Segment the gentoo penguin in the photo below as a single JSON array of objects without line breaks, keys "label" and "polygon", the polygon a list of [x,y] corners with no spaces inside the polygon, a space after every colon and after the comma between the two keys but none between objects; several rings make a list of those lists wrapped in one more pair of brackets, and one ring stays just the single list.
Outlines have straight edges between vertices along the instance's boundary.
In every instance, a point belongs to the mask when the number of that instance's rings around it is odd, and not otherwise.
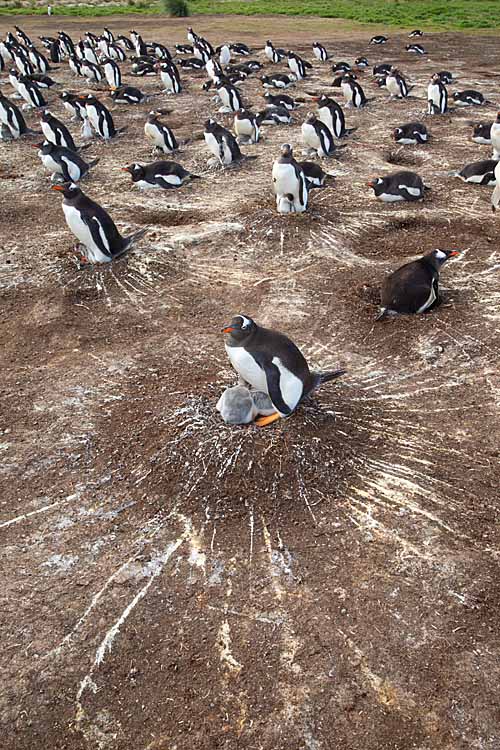
[{"label": "gentoo penguin", "polygon": [[310,113],[301,127],[302,139],[305,145],[310,151],[315,153],[318,157],[323,158],[332,155],[336,148],[333,136],[331,132],[325,123],[318,119],[314,113]]},{"label": "gentoo penguin", "polygon": [[62,52],[60,43],[58,39],[54,39],[51,43],[49,47],[49,51],[50,61],[57,64],[61,62],[63,58],[63,54]]},{"label": "gentoo penguin", "polygon": [[384,202],[411,201],[418,201],[423,199],[425,190],[430,188],[425,186],[420,176],[415,173],[408,171],[402,171],[390,174],[382,178],[378,177],[371,180],[366,184],[374,190],[376,198]]},{"label": "gentoo penguin", "polygon": [[292,121],[291,115],[289,110],[283,106],[269,105],[257,115],[259,125],[265,124],[270,125],[277,125],[284,124],[289,125]]},{"label": "gentoo penguin", "polygon": [[347,62],[343,61],[341,61],[332,65],[332,71],[334,74],[339,73],[351,73],[352,69],[351,65]]},{"label": "gentoo penguin", "polygon": [[37,85],[40,89],[47,89],[51,88],[56,85],[57,85],[55,80],[46,75],[38,73],[28,77],[30,81]]},{"label": "gentoo penguin", "polygon": [[452,73],[449,71],[443,71],[445,70],[438,72],[437,74],[439,78],[443,84],[447,85],[452,83],[453,77]]},{"label": "gentoo penguin", "polygon": [[109,96],[115,103],[130,104],[139,104],[148,98],[138,89],[130,86],[121,86],[112,90],[111,89]]},{"label": "gentoo penguin", "polygon": [[110,44],[108,47],[108,57],[119,62],[126,62],[126,54],[122,47],[117,44]]},{"label": "gentoo penguin", "polygon": [[230,43],[229,46],[231,51],[238,55],[249,56],[251,52],[250,48],[246,44],[237,42],[235,43]]},{"label": "gentoo penguin", "polygon": [[75,183],[82,179],[92,167],[98,163],[100,159],[96,159],[90,162],[85,161],[75,152],[62,146],[57,146],[52,143],[44,142],[35,147],[39,148],[38,155],[44,167],[51,173],[53,178],[60,174],[65,183]]},{"label": "gentoo penguin", "polygon": [[391,98],[406,98],[409,93],[408,85],[398,69],[393,66],[386,78],[386,87],[390,94]]},{"label": "gentoo penguin", "polygon": [[157,161],[146,165],[142,165],[138,163],[134,163],[123,168],[122,170],[131,174],[133,185],[141,189],[151,189],[155,188],[170,189],[182,186],[183,184],[192,179],[199,179],[199,176],[191,173],[183,168],[180,164],[170,161]]},{"label": "gentoo penguin", "polygon": [[6,128],[9,132],[11,139],[17,139],[25,135],[34,133],[34,131],[28,128],[21,112],[18,107],[0,92],[0,121],[1,129]]},{"label": "gentoo penguin", "polygon": [[311,372],[306,360],[295,344],[287,337],[277,331],[258,326],[252,319],[244,315],[236,315],[222,331],[228,335],[224,344],[230,361],[240,379],[259,391],[263,391],[268,394],[276,410],[274,414],[255,420],[259,426],[265,426],[281,418],[290,416],[302,400],[314,391],[319,385],[343,375],[345,371],[341,370],[318,373]]},{"label": "gentoo penguin", "polygon": [[216,83],[224,77],[224,74],[221,66],[218,61],[214,58],[210,58],[207,62],[205,66],[208,75],[212,82]]},{"label": "gentoo penguin", "polygon": [[314,162],[308,161],[297,162],[304,175],[306,180],[308,189],[323,187],[328,178],[334,178],[333,174],[324,171],[319,165]]},{"label": "gentoo penguin", "polygon": [[315,41],[312,46],[314,55],[319,61],[325,62],[328,58],[328,53],[325,47],[320,43]]},{"label": "gentoo penguin", "polygon": [[92,65],[97,65],[98,61],[97,54],[92,43],[88,39],[83,42],[83,56],[84,60]]},{"label": "gentoo penguin", "polygon": [[74,54],[70,54],[68,58],[68,65],[74,76],[81,76],[81,63]]},{"label": "gentoo penguin", "polygon": [[436,249],[415,261],[405,264],[386,278],[382,284],[380,312],[375,320],[380,320],[388,315],[422,313],[431,309],[439,302],[439,291],[438,286],[440,269],[447,260],[461,254],[456,250],[444,250]]},{"label": "gentoo penguin", "polygon": [[347,74],[342,77],[341,84],[341,89],[345,99],[347,107],[352,107],[359,108],[365,106],[368,101],[361,86],[353,79],[352,75]]},{"label": "gentoo penguin", "polygon": [[190,58],[188,59],[179,61],[179,65],[184,69],[201,70],[205,67],[205,64],[200,60],[196,58]]},{"label": "gentoo penguin", "polygon": [[285,94],[279,93],[275,95],[267,92],[263,95],[268,105],[280,106],[285,108],[291,111],[295,109],[299,106],[292,97]]},{"label": "gentoo penguin", "polygon": [[116,136],[119,132],[123,132],[124,128],[117,130],[115,127],[112,115],[105,105],[94,96],[90,94],[85,97],[85,103],[87,115],[90,124],[96,133],[106,141]]},{"label": "gentoo penguin", "polygon": [[428,87],[428,113],[432,115],[439,114],[443,114],[447,111],[448,97],[446,86],[441,81],[439,76],[435,73],[432,77]]},{"label": "gentoo penguin", "polygon": [[109,214],[100,206],[83,193],[80,188],[71,183],[67,185],[53,185],[52,189],[63,193],[63,199],[62,206],[67,225],[83,246],[85,261],[93,264],[107,263],[122,255],[146,233],[147,229],[140,230],[127,237],[122,237]]},{"label": "gentoo penguin", "polygon": [[210,119],[205,122],[204,136],[205,142],[208,148],[214,156],[214,160],[208,162],[212,166],[217,163],[226,166],[243,158],[236,139],[230,131],[223,127],[213,120]]},{"label": "gentoo penguin", "polygon": [[288,74],[273,74],[275,75],[262,76],[260,80],[265,88],[287,88],[292,85],[296,82],[295,76]]},{"label": "gentoo penguin", "polygon": [[419,54],[417,55],[422,55],[426,54],[426,50],[425,49],[422,45],[418,44],[410,44],[405,47],[406,51],[410,53]]},{"label": "gentoo penguin", "polygon": [[49,64],[47,60],[44,55],[37,50],[35,46],[31,43],[28,47],[28,56],[31,62],[40,73],[44,74],[48,72],[50,68]]},{"label": "gentoo penguin", "polygon": [[144,127],[145,137],[153,143],[153,150],[160,150],[166,153],[170,153],[178,149],[178,143],[171,129],[159,120],[155,112],[151,112],[148,116]]},{"label": "gentoo penguin", "polygon": [[59,31],[58,35],[61,47],[65,56],[68,56],[75,53],[75,46],[73,41],[67,33],[63,31]]},{"label": "gentoo penguin", "polygon": [[267,58],[273,63],[277,63],[286,56],[285,50],[280,50],[276,49],[270,40],[267,40],[265,46],[264,51]]},{"label": "gentoo penguin", "polygon": [[240,143],[247,143],[254,144],[258,142],[260,133],[258,119],[250,110],[242,109],[235,112],[234,123],[234,129]]},{"label": "gentoo penguin", "polygon": [[396,127],[393,131],[393,137],[396,143],[403,145],[414,145],[427,143],[430,136],[425,125],[418,122],[412,122]]},{"label": "gentoo penguin", "polygon": [[175,45],[176,51],[179,55],[180,54],[192,55],[194,52],[193,46],[189,44],[177,44]]},{"label": "gentoo penguin", "polygon": [[104,77],[103,69],[97,64],[89,61],[85,60],[80,63],[80,74],[84,76],[90,84],[91,82],[98,83],[102,81]]},{"label": "gentoo penguin", "polygon": [[498,162],[497,160],[482,160],[465,165],[460,171],[452,171],[448,173],[451,176],[458,177],[463,181],[469,183],[477,184],[485,186],[491,186],[496,185],[495,169]]},{"label": "gentoo penguin", "polygon": [[199,59],[205,66],[209,59],[210,59],[210,55],[207,49],[202,45],[196,42],[193,46],[194,50],[194,56]]},{"label": "gentoo penguin", "polygon": [[236,112],[243,108],[242,98],[240,93],[236,87],[227,81],[220,81],[216,86],[217,94],[221,101],[222,105],[219,110],[220,113],[225,113]]},{"label": "gentoo penguin", "polygon": [[63,146],[68,149],[75,152],[78,150],[69,131],[63,123],[55,117],[46,109],[41,116],[40,123],[43,134],[46,140],[58,146]]},{"label": "gentoo penguin", "polygon": [[414,29],[416,30],[411,31],[408,36],[411,38],[418,37],[422,37],[424,32],[418,29]]},{"label": "gentoo penguin", "polygon": [[306,77],[306,65],[304,60],[298,55],[292,51],[288,51],[287,57],[288,59],[288,65],[292,73],[298,81]]},{"label": "gentoo penguin", "polygon": [[172,94],[180,94],[182,87],[178,70],[174,63],[170,61],[165,61],[155,66],[156,69],[160,71],[160,77],[164,86],[163,93]]},{"label": "gentoo penguin", "polygon": [[118,45],[124,50],[128,51],[132,51],[135,49],[133,43],[129,38],[124,35],[120,35],[116,37],[115,42]]},{"label": "gentoo penguin", "polygon": [[79,95],[64,91],[60,94],[60,98],[66,111],[71,115],[73,120],[82,121],[87,116],[84,102],[80,99]]},{"label": "gentoo penguin", "polygon": [[226,389],[221,396],[216,406],[217,411],[219,411],[224,421],[228,424],[247,424],[254,421],[255,417],[259,415],[265,416],[269,416],[276,411],[267,393],[260,391],[250,390],[244,386],[237,385]]},{"label": "gentoo penguin", "polygon": [[38,85],[34,83],[26,76],[21,76],[18,80],[17,90],[26,103],[25,108],[36,108],[45,107],[47,104]]},{"label": "gentoo penguin", "polygon": [[109,57],[105,57],[101,59],[101,64],[103,67],[105,77],[108,84],[111,88],[117,88],[121,86],[121,72],[120,68],[116,62]]},{"label": "gentoo penguin", "polygon": [[493,147],[493,152],[492,159],[500,159],[500,112],[498,112],[496,119],[492,124],[490,130],[490,136],[491,144]]},{"label": "gentoo penguin", "polygon": [[160,43],[155,42],[150,45],[152,49],[154,54],[158,60],[172,60],[172,56],[168,48],[164,45]]},{"label": "gentoo penguin", "polygon": [[156,64],[138,60],[132,64],[131,69],[131,76],[137,77],[156,76],[157,73],[155,65]]},{"label": "gentoo penguin", "polygon": [[368,60],[366,57],[362,56],[355,59],[354,63],[355,67],[360,69],[367,68],[369,64]]},{"label": "gentoo penguin", "polygon": [[370,39],[369,44],[373,44],[378,45],[385,44],[388,40],[388,38],[382,35],[375,35]]},{"label": "gentoo penguin", "polygon": [[228,44],[223,44],[215,50],[219,56],[219,62],[221,66],[225,67],[230,63],[231,59],[231,50]]},{"label": "gentoo penguin", "polygon": [[392,67],[392,63],[383,63],[373,67],[373,75],[376,76],[386,76],[390,71]]},{"label": "gentoo penguin", "polygon": [[477,106],[489,104],[493,103],[486,99],[482,93],[478,91],[472,90],[463,90],[465,91],[453,92],[453,100],[457,106]]},{"label": "gentoo penguin", "polygon": [[[277,209],[281,213],[295,212],[300,213],[306,211],[308,200],[308,195],[307,182],[304,173],[293,157],[292,147],[288,144],[281,145],[281,155],[274,161],[272,172],[273,187],[276,198]],[[286,202],[283,201],[283,196],[289,196]]]},{"label": "gentoo penguin", "polygon": [[474,142],[484,145],[488,145],[491,144],[491,125],[494,123],[488,122],[486,123],[471,123],[473,127],[473,132],[471,137]]},{"label": "gentoo penguin", "polygon": [[496,185],[491,197],[492,211],[495,212],[500,202],[500,161],[498,161],[495,169],[495,173]]}]

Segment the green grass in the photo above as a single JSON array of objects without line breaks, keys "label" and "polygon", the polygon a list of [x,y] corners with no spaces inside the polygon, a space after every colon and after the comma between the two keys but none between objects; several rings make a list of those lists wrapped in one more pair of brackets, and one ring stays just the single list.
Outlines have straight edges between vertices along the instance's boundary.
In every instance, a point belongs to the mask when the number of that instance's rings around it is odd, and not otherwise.
[{"label": "green grass", "polygon": [[[500,29],[500,0],[221,0],[189,0],[188,5],[191,14],[291,15],[342,18],[355,22],[397,27],[422,27],[426,29]],[[134,4],[90,6],[79,8],[55,4],[54,14],[96,16],[132,13],[153,13],[162,12],[160,3],[149,0],[139,0]],[[33,14],[46,14],[46,7],[21,8],[15,7],[16,3],[6,1],[0,7],[0,15]]]}]

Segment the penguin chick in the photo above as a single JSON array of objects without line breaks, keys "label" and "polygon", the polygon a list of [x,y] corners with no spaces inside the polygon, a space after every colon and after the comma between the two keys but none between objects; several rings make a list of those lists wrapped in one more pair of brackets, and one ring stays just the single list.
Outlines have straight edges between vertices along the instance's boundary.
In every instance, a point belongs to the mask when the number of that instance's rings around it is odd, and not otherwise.
[{"label": "penguin chick", "polygon": [[222,394],[216,406],[217,411],[219,411],[224,421],[228,424],[247,424],[253,422],[258,412],[250,391],[246,386],[235,386],[225,390]]}]

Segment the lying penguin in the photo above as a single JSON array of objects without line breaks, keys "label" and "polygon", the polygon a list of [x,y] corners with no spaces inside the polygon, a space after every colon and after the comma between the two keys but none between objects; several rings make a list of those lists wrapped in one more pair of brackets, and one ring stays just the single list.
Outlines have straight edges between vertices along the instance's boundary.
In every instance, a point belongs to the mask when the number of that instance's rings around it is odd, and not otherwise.
[{"label": "lying penguin", "polygon": [[431,189],[423,183],[422,179],[418,174],[408,171],[400,171],[388,175],[382,178],[378,177],[371,180],[366,184],[374,190],[376,198],[384,202],[413,201],[418,201],[423,199],[424,195],[424,191]]},{"label": "lying penguin", "polygon": [[491,160],[483,160],[467,164],[459,171],[450,171],[447,175],[460,178],[463,182],[478,184],[484,186],[492,186],[496,185],[495,171],[498,161],[490,159]]},{"label": "lying penguin", "polygon": [[380,320],[389,315],[422,313],[431,309],[439,303],[439,291],[438,286],[440,269],[448,259],[461,255],[458,250],[444,250],[436,249],[420,258],[401,267],[387,277],[382,286],[380,312],[375,320]]},{"label": "lying penguin", "polygon": [[430,135],[425,125],[418,122],[413,122],[401,125],[393,130],[393,137],[396,142],[403,145],[414,145],[427,143],[429,139]]},{"label": "lying penguin", "polygon": [[219,399],[216,408],[220,413],[224,421],[228,424],[248,424],[254,421],[257,416],[270,416],[276,411],[267,393],[260,391],[256,391],[250,390],[244,386],[238,385],[225,390]]},{"label": "lying penguin", "polygon": [[223,333],[227,335],[225,346],[230,361],[242,381],[249,384],[256,390],[265,392],[269,397],[274,407],[274,413],[258,418],[256,424],[264,426],[291,415],[304,398],[311,394],[317,387],[344,374],[344,370],[317,372],[311,372],[307,362],[297,346],[286,336],[277,331],[261,327],[250,318],[242,314],[234,316],[229,324],[223,328]]},{"label": "lying penguin", "polygon": [[194,179],[199,179],[199,176],[191,173],[183,168],[180,164],[172,161],[158,161],[144,165],[138,163],[134,163],[123,168],[122,171],[127,172],[131,175],[133,184],[140,189],[148,189],[157,188],[170,189],[180,187],[188,181]]}]

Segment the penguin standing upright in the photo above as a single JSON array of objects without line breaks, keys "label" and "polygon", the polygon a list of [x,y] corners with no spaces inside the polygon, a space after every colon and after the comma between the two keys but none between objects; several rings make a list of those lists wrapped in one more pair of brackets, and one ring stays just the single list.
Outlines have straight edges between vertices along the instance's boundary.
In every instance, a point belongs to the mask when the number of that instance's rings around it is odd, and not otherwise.
[{"label": "penguin standing upright", "polygon": [[273,44],[270,40],[267,40],[265,46],[264,51],[267,58],[273,63],[278,63],[285,56],[280,51],[276,50]]},{"label": "penguin standing upright", "polygon": [[235,112],[234,123],[234,129],[238,137],[239,142],[254,144],[258,142],[260,131],[257,117],[249,110],[242,109]]},{"label": "penguin standing upright", "polygon": [[145,137],[153,143],[153,150],[160,150],[166,153],[170,153],[178,149],[178,143],[171,129],[159,120],[155,112],[151,112],[148,116],[144,127]]},{"label": "penguin standing upright", "polygon": [[434,74],[428,86],[428,113],[433,115],[446,113],[448,102],[448,93],[446,87],[442,82],[438,74]]},{"label": "penguin standing upright", "polygon": [[28,55],[30,60],[40,73],[44,74],[48,72],[50,68],[49,64],[47,60],[44,55],[37,50],[35,46],[31,43],[28,47]]},{"label": "penguin standing upright", "polygon": [[335,150],[335,144],[333,136],[326,124],[316,117],[315,113],[309,113],[301,128],[303,142],[309,149],[316,153],[318,157],[323,158],[330,156]]},{"label": "penguin standing upright", "polygon": [[316,98],[318,109],[318,117],[328,128],[335,137],[341,138],[355,131],[357,128],[346,129],[345,124],[345,116],[341,106],[337,102],[326,95],[322,94],[319,98]]},{"label": "penguin standing upright", "polygon": [[123,128],[118,131],[115,127],[111,112],[94,96],[90,94],[85,97],[85,103],[88,119],[94,131],[106,141],[116,136],[118,132],[122,132]]},{"label": "penguin standing upright", "polygon": [[451,258],[458,256],[460,252],[456,250],[444,250],[436,249],[415,261],[405,264],[387,277],[382,285],[380,311],[376,320],[380,320],[389,315],[422,313],[431,309],[439,302],[439,273],[444,263]]},{"label": "penguin standing upright", "polygon": [[109,57],[105,57],[101,59],[101,64],[103,67],[105,77],[108,84],[111,88],[117,88],[121,86],[121,73],[120,69],[118,65],[114,60]]},{"label": "penguin standing upright", "polygon": [[[288,143],[281,146],[281,156],[274,161],[272,172],[273,187],[276,198],[277,209],[281,213],[285,213],[294,212],[301,213],[306,210],[308,201],[308,195],[307,182],[304,173],[293,157],[292,147]],[[289,196],[288,201],[283,201],[283,196]]]},{"label": "penguin standing upright", "polygon": [[273,414],[256,420],[258,426],[265,426],[281,418],[290,416],[302,400],[314,391],[319,385],[343,375],[346,371],[340,370],[316,373],[311,372],[306,360],[296,345],[286,336],[276,331],[258,326],[252,319],[244,315],[237,315],[223,329],[223,333],[228,334],[225,344],[225,348],[230,361],[240,379],[257,390],[267,393],[277,411]]},{"label": "penguin standing upright", "polygon": [[313,53],[316,58],[322,62],[328,61],[328,53],[326,49],[323,45],[318,42],[313,42],[312,49],[313,47]]},{"label": "penguin standing upright", "polygon": [[40,120],[41,128],[46,140],[58,146],[62,146],[76,152],[78,150],[69,131],[63,123],[55,117],[47,110],[45,110],[42,115]]},{"label": "penguin standing upright", "polygon": [[76,183],[84,177],[92,167],[99,163],[99,158],[87,163],[75,152],[62,146],[57,146],[52,143],[44,142],[35,147],[39,148],[38,155],[43,165],[48,171],[52,172],[53,180],[57,175],[61,175],[64,182],[69,183],[71,182]]},{"label": "penguin standing upright", "polygon": [[224,44],[218,49],[219,59],[220,65],[224,67],[230,63],[231,59],[231,50],[228,44]]},{"label": "penguin standing upright", "polygon": [[155,68],[160,71],[160,77],[164,86],[163,93],[172,94],[180,94],[182,87],[178,70],[174,63],[170,61],[165,61],[156,65]]},{"label": "penguin standing upright", "polygon": [[107,263],[122,255],[146,233],[147,229],[140,230],[127,237],[121,236],[113,220],[103,208],[88,197],[76,185],[70,184],[68,185],[53,185],[52,189],[63,193],[63,199],[62,206],[67,225],[83,246],[85,261],[96,264]]},{"label": "penguin standing upright", "polygon": [[225,113],[236,112],[243,108],[242,98],[240,93],[237,88],[226,80],[223,80],[216,85],[217,93],[222,103],[222,106],[219,110],[220,113]]},{"label": "penguin standing upright", "polygon": [[398,69],[393,66],[386,78],[386,87],[390,94],[391,98],[406,98],[409,93],[408,85]]},{"label": "penguin standing upright", "polygon": [[492,124],[490,130],[490,141],[493,148],[493,152],[492,159],[500,159],[500,112],[498,112],[495,120]]},{"label": "penguin standing upright", "polygon": [[365,106],[368,101],[360,84],[354,79],[352,75],[347,74],[342,77],[340,86],[346,102],[346,106],[358,108]]},{"label": "penguin standing upright", "polygon": [[31,134],[35,132],[28,128],[21,112],[16,105],[11,102],[4,94],[0,92],[0,140],[2,137],[1,131],[5,128],[12,139],[18,139],[25,135]]},{"label": "penguin standing upright", "polygon": [[288,59],[288,65],[291,71],[298,81],[306,77],[306,68],[304,60],[300,56],[290,50],[287,55]]},{"label": "penguin standing upright", "polygon": [[36,108],[45,107],[47,104],[38,85],[25,76],[21,76],[18,81],[18,92],[25,101],[26,103],[25,108]]},{"label": "penguin standing upright", "polygon": [[223,127],[213,120],[210,119],[205,122],[204,139],[207,146],[215,158],[208,163],[212,166],[217,163],[226,166],[243,158],[236,139],[230,131]]}]

